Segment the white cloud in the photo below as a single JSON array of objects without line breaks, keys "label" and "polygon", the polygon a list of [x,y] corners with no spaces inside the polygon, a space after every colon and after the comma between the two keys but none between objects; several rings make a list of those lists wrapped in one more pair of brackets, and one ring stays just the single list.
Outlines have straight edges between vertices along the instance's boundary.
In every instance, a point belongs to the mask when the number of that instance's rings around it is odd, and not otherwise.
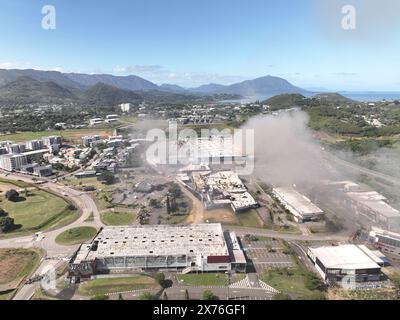
[{"label": "white cloud", "polygon": [[118,66],[114,68],[114,72],[117,73],[135,73],[139,74],[148,73],[152,74],[155,73],[162,73],[166,71],[164,67],[159,65],[137,65],[133,66],[128,66],[124,67]]},{"label": "white cloud", "polygon": [[137,65],[135,66],[130,66],[124,67],[118,66],[113,69],[114,73],[121,74],[132,74],[144,77],[148,80],[157,83],[172,83],[188,87],[193,86],[197,86],[214,82],[225,84],[229,84],[247,79],[241,76],[229,76],[216,73],[198,72],[181,72],[173,71],[161,65]]},{"label": "white cloud", "polygon": [[12,62],[0,62],[0,69],[14,69],[19,67],[19,64]]},{"label": "white cloud", "polygon": [[64,72],[64,69],[60,67],[55,67],[51,68],[38,66],[32,65],[31,63],[27,62],[0,62],[0,69],[32,69],[44,71],[53,71]]}]

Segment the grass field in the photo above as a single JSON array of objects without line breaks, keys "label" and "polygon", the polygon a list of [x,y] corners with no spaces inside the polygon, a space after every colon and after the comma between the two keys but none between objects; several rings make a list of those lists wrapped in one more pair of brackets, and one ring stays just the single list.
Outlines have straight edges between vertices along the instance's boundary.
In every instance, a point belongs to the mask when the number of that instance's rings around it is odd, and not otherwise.
[{"label": "grass field", "polygon": [[89,178],[78,179],[76,178],[71,178],[64,180],[62,180],[62,183],[68,186],[77,187],[93,186],[94,187],[98,190],[101,189],[105,189],[108,187],[102,183],[103,182],[98,181],[97,177],[91,177]]},{"label": "grass field", "polygon": [[16,290],[8,290],[0,292],[0,301],[9,300],[13,295],[15,291]]},{"label": "grass field", "polygon": [[17,143],[32,140],[39,139],[43,137],[53,136],[54,135],[61,136],[65,140],[73,142],[81,141],[81,137],[87,135],[93,135],[97,134],[104,137],[105,136],[112,135],[113,131],[112,127],[108,128],[101,127],[97,128],[77,129],[68,130],[54,131],[25,132],[21,132],[13,134],[0,135],[0,140],[10,140]]},{"label": "grass field", "polygon": [[318,290],[314,289],[314,287],[322,282],[317,276],[302,265],[294,257],[295,265],[293,268],[274,268],[266,269],[262,275],[261,278],[264,282],[285,294],[289,295],[292,299],[307,300],[319,300],[327,298],[324,293]]},{"label": "grass field", "polygon": [[122,208],[122,205],[116,205],[112,203],[112,194],[113,196],[112,188],[117,188],[117,187],[113,185],[114,186],[104,186],[104,188],[99,191],[97,190],[94,194],[96,198],[98,207],[101,211],[102,210],[113,208],[118,206]]},{"label": "grass field", "polygon": [[58,298],[52,297],[47,294],[46,293],[42,288],[40,288],[36,290],[31,300],[46,300],[44,301],[51,300],[59,300]]},{"label": "grass field", "polygon": [[107,213],[103,213],[101,217],[104,224],[109,225],[115,226],[122,225],[130,225],[136,220],[136,216],[134,213],[130,212],[105,212]]},{"label": "grass field", "polygon": [[0,178],[0,183],[12,185],[16,186],[20,188],[27,188],[32,187],[32,185],[23,181],[17,180],[11,180],[3,178]]},{"label": "grass field", "polygon": [[159,286],[154,279],[147,276],[135,275],[136,276],[117,278],[104,278],[91,280],[83,283],[79,285],[78,293],[85,296],[90,296],[103,295],[109,293],[130,291],[133,290],[145,289],[158,288]]},{"label": "grass field", "polygon": [[184,224],[186,220],[188,217],[188,215],[169,215],[168,217],[167,215],[166,222],[168,224],[175,225]]},{"label": "grass field", "polygon": [[0,249],[0,285],[4,285],[10,283],[16,283],[24,277],[30,274],[34,268],[38,265],[40,259],[40,255],[37,251],[24,249]]},{"label": "grass field", "polygon": [[62,198],[41,190],[30,190],[27,195],[20,193],[21,201],[15,202],[8,201],[5,197],[5,194],[0,194],[0,207],[4,209],[8,213],[10,217],[14,218],[14,223],[21,226],[20,228],[8,234],[11,234],[29,232],[34,232],[52,227],[56,224],[59,226],[63,223],[67,223],[72,221],[78,217],[78,211],[68,209],[68,203]]},{"label": "grass field", "polygon": [[236,214],[240,225],[244,227],[248,227],[261,228],[263,227],[263,223],[262,221],[255,210],[248,210],[248,211]]},{"label": "grass field", "polygon": [[78,228],[73,228],[65,231],[60,234],[56,237],[56,241],[58,244],[65,245],[69,245],[78,244],[90,239],[96,235],[97,231],[95,228],[91,227],[76,227]]},{"label": "grass field", "polygon": [[237,225],[245,227],[263,228],[263,222],[260,218],[255,210],[250,210],[243,212],[235,213],[229,209],[218,209],[216,210],[206,211],[204,217],[206,221],[211,222],[216,222],[228,225]]},{"label": "grass field", "polygon": [[183,284],[197,286],[226,286],[228,282],[228,275],[224,274],[214,273],[201,273],[199,274],[193,274],[177,275],[177,279]]}]

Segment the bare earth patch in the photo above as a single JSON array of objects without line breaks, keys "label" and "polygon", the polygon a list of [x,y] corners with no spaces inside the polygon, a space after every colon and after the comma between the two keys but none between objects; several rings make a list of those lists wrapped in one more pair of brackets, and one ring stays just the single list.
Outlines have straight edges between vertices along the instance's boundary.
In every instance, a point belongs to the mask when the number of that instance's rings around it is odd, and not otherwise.
[{"label": "bare earth patch", "polygon": [[232,225],[238,224],[238,220],[235,214],[235,213],[228,209],[217,209],[215,210],[205,211],[204,215],[205,221],[209,220],[211,222],[219,222],[225,224],[234,224]]},{"label": "bare earth patch", "polygon": [[40,256],[35,252],[30,250],[20,249],[0,249],[0,286],[11,283],[17,282],[23,277],[30,273],[36,264]]}]

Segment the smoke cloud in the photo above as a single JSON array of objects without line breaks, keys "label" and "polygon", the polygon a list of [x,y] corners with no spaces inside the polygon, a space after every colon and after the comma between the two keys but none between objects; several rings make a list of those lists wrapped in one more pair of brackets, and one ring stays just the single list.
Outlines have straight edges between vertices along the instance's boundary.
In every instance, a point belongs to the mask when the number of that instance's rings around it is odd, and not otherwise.
[{"label": "smoke cloud", "polygon": [[312,132],[307,125],[309,119],[307,114],[302,111],[292,111],[288,112],[283,112],[277,115],[259,116],[252,119],[244,126],[255,130],[255,154],[256,164],[255,175],[266,182],[275,186],[284,186],[296,184],[315,184],[323,180],[332,178],[332,171],[325,166],[325,161],[323,158],[323,149],[313,136]]}]

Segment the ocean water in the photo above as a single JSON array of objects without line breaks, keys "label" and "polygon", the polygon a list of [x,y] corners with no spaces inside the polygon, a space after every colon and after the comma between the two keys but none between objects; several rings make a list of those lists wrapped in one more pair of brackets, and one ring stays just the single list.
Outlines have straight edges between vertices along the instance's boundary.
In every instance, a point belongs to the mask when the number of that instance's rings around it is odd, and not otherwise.
[{"label": "ocean water", "polygon": [[[342,95],[353,100],[363,102],[374,102],[386,100],[400,100],[400,92],[338,92]],[[220,101],[220,103],[243,103],[243,104],[256,102],[257,101],[262,101],[266,100],[270,98],[275,95],[260,95],[258,96],[253,96],[243,97],[242,99],[228,100]],[[307,94],[304,96],[310,97],[315,94]]]},{"label": "ocean water", "polygon": [[364,102],[374,102],[386,100],[400,100],[400,92],[339,92],[344,96],[354,100]]}]

